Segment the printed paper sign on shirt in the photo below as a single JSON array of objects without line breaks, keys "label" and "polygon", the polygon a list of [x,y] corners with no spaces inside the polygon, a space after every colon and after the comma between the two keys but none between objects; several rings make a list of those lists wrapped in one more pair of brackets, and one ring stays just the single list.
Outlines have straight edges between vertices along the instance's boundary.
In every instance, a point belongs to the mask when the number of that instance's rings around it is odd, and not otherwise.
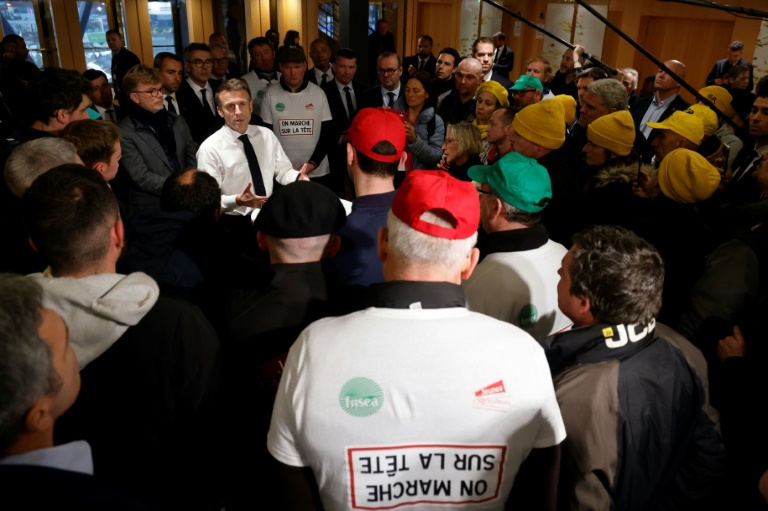
[{"label": "printed paper sign on shirt", "polygon": [[473,445],[421,444],[408,445],[347,448],[350,495],[352,508],[376,510],[397,508],[420,504],[438,504],[451,505],[486,502],[500,498],[506,452],[507,447],[503,445]]},{"label": "printed paper sign on shirt", "polygon": [[281,136],[313,136],[313,131],[314,119],[279,119],[278,123]]}]

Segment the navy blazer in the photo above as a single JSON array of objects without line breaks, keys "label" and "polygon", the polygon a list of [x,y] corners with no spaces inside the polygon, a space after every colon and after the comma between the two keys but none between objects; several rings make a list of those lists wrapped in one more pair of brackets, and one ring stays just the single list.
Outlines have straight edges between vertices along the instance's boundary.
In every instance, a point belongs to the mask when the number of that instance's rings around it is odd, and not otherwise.
[{"label": "navy blazer", "polygon": [[509,75],[513,68],[514,64],[514,52],[506,45],[502,47],[501,54],[496,62],[493,67],[494,72],[504,76],[504,77],[509,78]]},{"label": "navy blazer", "polygon": [[[379,107],[384,106],[383,101],[383,97],[381,93],[381,86],[378,84],[364,91],[359,95],[357,96],[358,110],[369,107]],[[401,81],[400,93],[399,96],[396,100],[394,110],[406,111],[407,107],[405,102],[404,85]]]}]

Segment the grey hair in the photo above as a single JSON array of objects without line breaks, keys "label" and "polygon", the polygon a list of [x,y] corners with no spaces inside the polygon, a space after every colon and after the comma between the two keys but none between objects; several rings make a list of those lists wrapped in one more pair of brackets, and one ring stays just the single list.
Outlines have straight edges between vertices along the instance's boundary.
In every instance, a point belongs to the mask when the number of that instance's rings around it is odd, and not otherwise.
[{"label": "grey hair", "polygon": [[492,196],[500,200],[504,212],[504,216],[507,221],[519,223],[531,227],[539,223],[540,223],[542,217],[541,213],[532,213],[524,211],[508,203],[493,190]]},{"label": "grey hair", "polygon": [[633,80],[632,85],[632,90],[636,90],[638,86],[638,81],[639,75],[638,71],[632,68],[625,68],[621,70],[623,73],[627,73],[631,75]]},{"label": "grey hair", "polygon": [[6,162],[4,173],[4,177],[10,190],[16,197],[20,198],[38,176],[59,165],[70,163],[82,163],[77,154],[77,149],[74,144],[64,139],[52,137],[45,137],[21,144],[12,151]]},{"label": "grey hair", "polygon": [[[423,233],[412,228],[396,217],[390,209],[387,220],[388,236],[388,244],[394,257],[408,264],[425,264],[440,266],[452,273],[458,272],[476,243],[477,237],[476,232],[468,238],[460,240],[453,240],[436,237]],[[421,216],[421,220],[443,227],[453,227],[450,223],[432,212],[426,212]]]},{"label": "grey hair", "polygon": [[570,267],[571,294],[590,298],[591,307],[590,312],[598,321],[615,324],[646,324],[656,317],[661,307],[664,281],[664,262],[655,247],[629,230],[615,226],[594,226],[573,236],[573,261]]},{"label": "grey hair", "polygon": [[45,342],[40,338],[38,330],[40,325],[43,293],[40,285],[28,278],[7,273],[0,275],[0,456],[4,455],[17,439],[27,413],[34,403],[43,396],[54,394],[60,389],[61,381],[53,366],[51,351]]},{"label": "grey hair", "polygon": [[587,93],[601,97],[603,107],[609,110],[613,108],[619,111],[628,109],[628,97],[626,89],[620,81],[612,78],[604,78],[606,79],[595,80],[588,86]]}]

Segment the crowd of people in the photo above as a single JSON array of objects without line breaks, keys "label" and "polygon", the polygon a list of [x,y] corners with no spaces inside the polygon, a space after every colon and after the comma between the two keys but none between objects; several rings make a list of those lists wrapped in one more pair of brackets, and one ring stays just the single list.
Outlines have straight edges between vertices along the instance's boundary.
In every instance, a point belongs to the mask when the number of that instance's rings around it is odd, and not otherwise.
[{"label": "crowd of people", "polygon": [[691,105],[679,94],[687,67],[673,55],[640,88],[638,71],[590,63],[581,45],[564,51],[558,70],[543,56],[530,57],[520,77],[502,32],[474,40],[470,56],[445,47],[435,56],[430,35],[419,36],[415,55],[398,56],[386,20],[379,20],[367,46],[371,77],[356,76],[358,53],[319,37],[305,51],[295,30],[282,41],[274,30],[248,41],[249,65],[241,70],[221,33],[143,64],[114,29],[105,34],[113,56],[111,77],[98,70],[36,69],[20,36],[6,35],[0,78],[0,166],[4,174],[0,207],[0,460],[0,508],[71,507],[75,509],[421,509],[444,504],[457,509],[765,509],[768,498],[768,447],[761,433],[765,421],[749,390],[765,389],[761,323],[767,296],[768,231],[763,223],[768,189],[768,77],[756,82],[736,40],[698,91],[706,101]]}]

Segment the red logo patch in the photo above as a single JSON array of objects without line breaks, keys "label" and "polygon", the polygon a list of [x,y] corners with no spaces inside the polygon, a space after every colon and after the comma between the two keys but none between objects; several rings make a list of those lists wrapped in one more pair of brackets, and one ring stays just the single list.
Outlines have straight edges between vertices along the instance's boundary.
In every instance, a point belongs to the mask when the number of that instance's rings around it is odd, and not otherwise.
[{"label": "red logo patch", "polygon": [[485,397],[492,396],[498,394],[505,393],[505,388],[502,380],[498,380],[500,381],[491,384],[475,392],[475,397]]}]

